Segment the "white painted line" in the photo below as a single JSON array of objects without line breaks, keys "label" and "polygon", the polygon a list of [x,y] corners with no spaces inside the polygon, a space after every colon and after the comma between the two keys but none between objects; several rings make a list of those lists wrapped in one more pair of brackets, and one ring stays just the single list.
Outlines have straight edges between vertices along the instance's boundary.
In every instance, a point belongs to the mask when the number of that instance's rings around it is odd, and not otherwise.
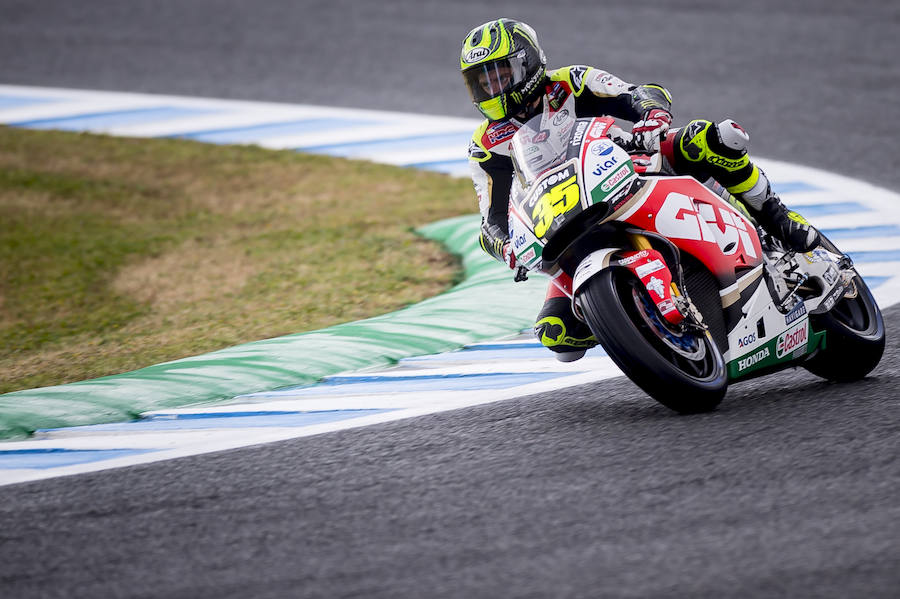
[{"label": "white painted line", "polygon": [[843,252],[850,254],[855,252],[897,250],[900,257],[900,237],[894,237],[869,237],[849,238],[843,239],[837,238],[833,239]]}]

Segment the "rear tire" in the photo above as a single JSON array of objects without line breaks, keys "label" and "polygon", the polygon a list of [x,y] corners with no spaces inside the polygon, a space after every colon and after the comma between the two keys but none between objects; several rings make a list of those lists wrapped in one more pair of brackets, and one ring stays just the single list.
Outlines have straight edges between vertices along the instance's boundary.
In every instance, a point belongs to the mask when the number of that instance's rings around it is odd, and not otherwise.
[{"label": "rear tire", "polygon": [[722,354],[709,334],[681,333],[673,328],[660,316],[643,284],[628,270],[612,268],[603,271],[590,280],[576,298],[590,328],[610,357],[631,380],[661,404],[682,414],[707,412],[713,410],[722,400],[727,389],[727,375]]},{"label": "rear tire", "polygon": [[885,347],[885,329],[882,315],[870,291],[858,274],[853,280],[858,292],[855,298],[843,298],[827,313],[809,316],[813,330],[826,330],[826,347],[815,354],[803,364],[806,369],[816,375],[835,382],[849,382],[862,379],[878,365]]}]

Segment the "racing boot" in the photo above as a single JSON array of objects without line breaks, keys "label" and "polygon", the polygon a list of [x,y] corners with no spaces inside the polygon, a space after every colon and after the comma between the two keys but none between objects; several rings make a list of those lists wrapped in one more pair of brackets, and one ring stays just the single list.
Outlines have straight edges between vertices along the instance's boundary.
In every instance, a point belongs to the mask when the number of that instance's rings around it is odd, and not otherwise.
[{"label": "racing boot", "polygon": [[759,223],[769,234],[785,243],[787,247],[796,252],[808,252],[820,244],[820,236],[817,230],[813,227],[799,214],[786,208],[777,195],[773,192],[766,176],[760,171],[759,181],[752,189],[738,196]]},{"label": "racing boot", "polygon": [[551,350],[559,362],[570,362],[578,360],[584,356],[587,350],[597,345],[597,341],[586,324],[580,321],[572,314],[570,300],[566,297],[555,296],[547,299],[540,313],[534,327],[534,334],[541,344]]}]

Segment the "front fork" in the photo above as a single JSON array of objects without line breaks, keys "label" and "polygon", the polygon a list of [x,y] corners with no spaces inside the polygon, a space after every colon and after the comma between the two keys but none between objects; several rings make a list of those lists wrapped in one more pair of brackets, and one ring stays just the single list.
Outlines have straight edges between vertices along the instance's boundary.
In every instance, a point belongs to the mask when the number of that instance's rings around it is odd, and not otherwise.
[{"label": "front fork", "polygon": [[[644,250],[654,250],[648,239],[642,234],[630,232],[626,234],[634,249],[639,251]],[[675,281],[674,280],[670,283],[672,295],[675,297],[681,297],[681,294]]]},{"label": "front fork", "polygon": [[[627,265],[642,282],[650,293],[650,298],[656,300],[657,308],[665,319],[671,324],[706,329],[702,315],[687,295],[683,294],[676,283],[674,273],[681,277],[680,263],[673,264],[677,272],[673,273],[658,251],[654,249],[645,235],[635,230],[631,230],[625,234],[635,250],[631,255],[638,255],[642,252],[652,256],[658,256],[661,263],[659,271],[665,273],[665,277],[670,280],[669,289],[671,299],[654,292],[652,282],[652,277],[642,276],[641,266]],[[628,262],[627,254],[619,262]],[[673,257],[677,261],[677,253]]]}]

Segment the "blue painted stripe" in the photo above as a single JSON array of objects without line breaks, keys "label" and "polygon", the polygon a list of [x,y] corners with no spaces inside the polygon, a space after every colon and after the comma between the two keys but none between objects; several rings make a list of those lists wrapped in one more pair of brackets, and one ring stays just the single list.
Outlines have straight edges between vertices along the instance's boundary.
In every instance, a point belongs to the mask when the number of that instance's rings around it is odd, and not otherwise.
[{"label": "blue painted stripe", "polygon": [[881,285],[894,277],[888,276],[866,276],[863,277],[866,284],[870,289],[874,289]]},{"label": "blue painted stripe", "polygon": [[511,350],[531,348],[544,348],[544,346],[538,342],[529,342],[525,343],[505,343],[482,344],[464,347],[462,351],[481,351],[504,350]]},{"label": "blue painted stripe", "polygon": [[76,450],[57,448],[39,449],[0,450],[0,469],[45,469],[82,464],[153,452],[159,450],[142,449]]},{"label": "blue painted stripe", "polygon": [[[489,373],[465,374],[409,376],[336,377],[329,377],[317,385],[310,387],[290,387],[273,392],[272,395],[302,396],[307,395],[347,395],[387,393],[400,393],[442,391],[461,391],[509,388],[531,383],[544,381],[575,374],[575,372],[530,372],[528,373]],[[254,397],[266,397],[266,393],[253,394]]]},{"label": "blue painted stripe", "polygon": [[402,165],[411,168],[420,168],[426,170],[430,170],[452,174],[463,172],[468,172],[469,164],[467,157],[462,159],[417,162],[409,163]]},{"label": "blue painted stripe", "polygon": [[504,377],[513,375],[518,377],[519,373],[455,373],[451,374],[416,375],[402,376],[373,375],[367,376],[331,376],[324,379],[321,385],[342,385],[364,383],[374,383],[386,382],[390,383],[405,382],[428,381],[450,381],[484,379],[499,377]]},{"label": "blue painted stripe", "polygon": [[552,355],[548,349],[540,346],[521,349],[510,349],[486,350],[475,352],[464,350],[450,352],[433,356],[421,356],[406,358],[400,361],[418,362],[429,361],[454,362],[458,363],[478,361],[491,361],[504,360],[509,361],[552,358]]},{"label": "blue painted stripe", "polygon": [[882,237],[900,236],[900,226],[894,225],[883,225],[881,226],[866,226],[854,228],[821,229],[829,238],[834,239],[867,238]]},{"label": "blue painted stripe", "polygon": [[0,95],[0,109],[7,109],[36,104],[43,104],[55,102],[59,102],[60,100],[56,98],[22,96],[10,95]]},{"label": "blue painted stripe", "polygon": [[469,161],[467,158],[462,160],[437,160],[430,162],[417,162],[400,165],[409,168],[416,168],[428,171],[433,171],[437,173],[441,173],[455,177],[469,176]]},{"label": "blue painted stripe", "polygon": [[379,123],[375,121],[356,119],[314,118],[265,123],[257,125],[186,132],[168,136],[179,138],[186,138],[213,143],[226,143],[249,142],[271,137],[310,133],[320,131],[335,130],[368,126]]},{"label": "blue painted stripe", "polygon": [[788,194],[798,192],[823,191],[823,188],[811,184],[803,181],[785,181],[783,182],[773,181],[772,185],[775,191],[780,194]]},{"label": "blue painted stripe", "polygon": [[[403,358],[400,363],[409,362],[415,363],[422,362],[433,362],[458,363],[475,361],[545,359],[552,358],[552,352],[538,343],[529,345],[524,349],[507,349],[485,350],[474,353],[468,350],[475,348],[468,348],[461,350],[440,354]],[[607,355],[601,346],[597,346],[587,351],[586,357],[603,357]]]},{"label": "blue painted stripe", "polygon": [[450,146],[452,145],[459,146],[461,156],[465,155],[466,147],[471,134],[453,133],[422,135],[366,141],[337,144],[299,147],[298,150],[342,156],[355,156],[369,154],[375,151],[411,151],[419,149]]},{"label": "blue painted stripe", "polygon": [[[312,412],[299,412],[295,410],[286,411],[272,410],[261,411],[257,410],[255,411],[217,412],[203,413],[159,413],[143,418],[142,421],[161,420],[169,421],[174,420],[188,420],[218,418],[241,418],[263,416],[279,416],[314,413]],[[342,411],[355,411],[353,410],[323,410],[314,412],[317,413],[326,413]]]},{"label": "blue painted stripe", "polygon": [[150,107],[81,114],[14,122],[9,124],[15,126],[36,129],[57,129],[78,131],[83,130],[121,126],[136,123],[146,123],[221,112],[218,110],[164,106]]},{"label": "blue painted stripe", "polygon": [[339,421],[392,411],[394,409],[357,409],[351,410],[297,411],[285,412],[273,411],[227,413],[186,414],[156,415],[149,418],[128,422],[81,426],[68,429],[49,429],[52,430],[69,430],[105,432],[132,432],[136,433],[165,431],[252,428],[281,427],[298,428]]},{"label": "blue painted stripe", "polygon": [[884,251],[871,251],[847,252],[854,262],[887,262],[900,261],[900,250],[886,250]]},{"label": "blue painted stripe", "polygon": [[870,212],[870,208],[855,202],[844,202],[842,203],[816,204],[803,205],[796,207],[796,211],[806,218],[849,213],[859,213]]}]

